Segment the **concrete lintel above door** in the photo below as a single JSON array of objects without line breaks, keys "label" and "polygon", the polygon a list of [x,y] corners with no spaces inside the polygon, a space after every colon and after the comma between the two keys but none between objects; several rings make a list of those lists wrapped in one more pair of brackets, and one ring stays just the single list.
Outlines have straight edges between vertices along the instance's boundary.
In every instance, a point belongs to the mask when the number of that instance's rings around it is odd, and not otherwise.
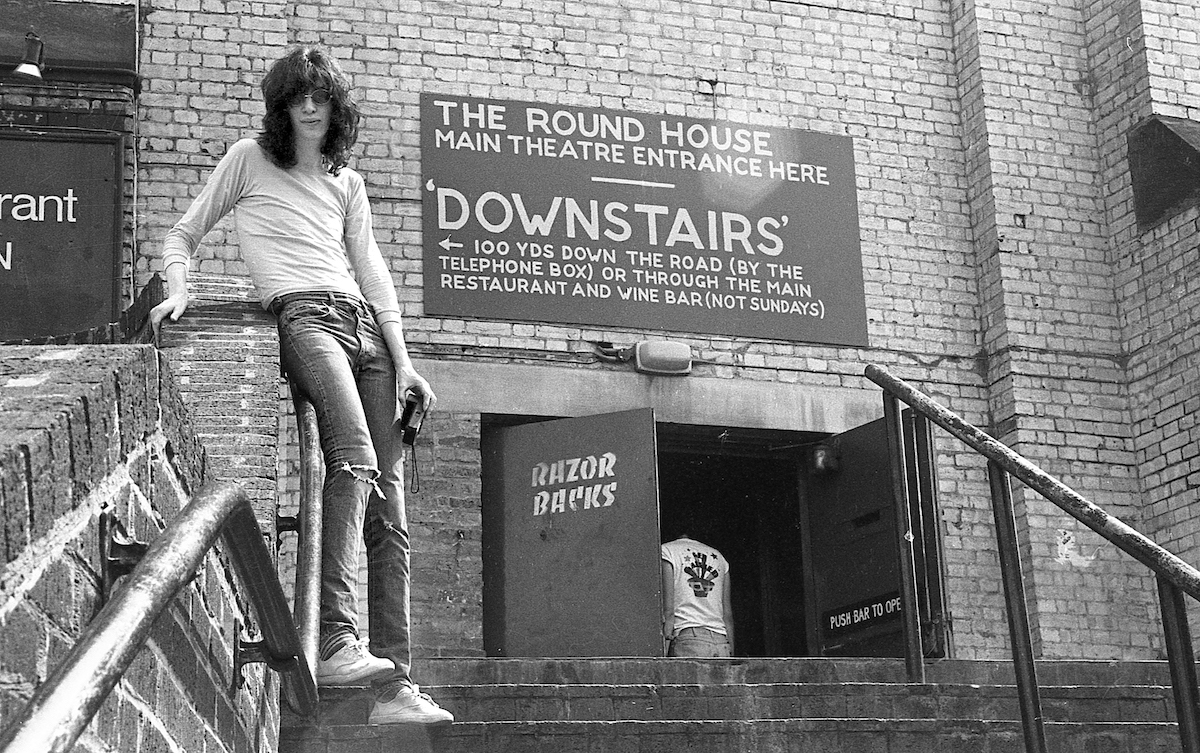
[{"label": "concrete lintel above door", "polygon": [[556,416],[566,417],[651,407],[660,422],[837,433],[859,426],[882,416],[882,401],[878,390],[844,388],[725,378],[647,376],[639,373],[592,370],[573,365],[551,366],[414,359],[416,367],[431,382],[438,397],[438,410],[458,412]]}]

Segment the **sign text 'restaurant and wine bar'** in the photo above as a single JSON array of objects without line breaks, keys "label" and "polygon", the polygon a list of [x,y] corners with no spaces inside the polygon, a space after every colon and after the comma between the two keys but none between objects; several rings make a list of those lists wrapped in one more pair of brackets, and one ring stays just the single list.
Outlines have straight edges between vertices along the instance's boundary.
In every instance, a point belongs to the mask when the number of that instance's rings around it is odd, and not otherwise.
[{"label": "sign text 'restaurant and wine bar'", "polygon": [[847,137],[745,124],[601,109],[423,94],[421,102],[425,311],[437,315],[654,329],[864,346],[867,340],[852,143]]}]

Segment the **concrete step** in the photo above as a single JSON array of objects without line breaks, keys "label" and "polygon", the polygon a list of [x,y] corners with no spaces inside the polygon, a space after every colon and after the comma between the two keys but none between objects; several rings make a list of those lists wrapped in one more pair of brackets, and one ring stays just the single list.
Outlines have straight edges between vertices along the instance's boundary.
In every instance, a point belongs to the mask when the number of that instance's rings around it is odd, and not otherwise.
[{"label": "concrete step", "polygon": [[[1019,723],[1009,721],[857,719],[780,719],[770,720],[571,722],[522,721],[506,722],[465,722],[443,727],[404,725],[335,725],[312,730],[288,727],[281,730],[280,753],[553,753],[837,753],[1024,753],[1025,747]],[[1056,753],[1177,753],[1180,745],[1175,726],[1167,723],[1048,723],[1046,730],[1048,748]]]},{"label": "concrete step", "polygon": [[[730,684],[763,683],[907,683],[905,664],[902,659],[815,658],[734,658],[728,659],[622,658],[548,659],[436,658],[417,660],[413,675],[421,685],[555,684]],[[1079,686],[1170,685],[1168,664],[1161,661],[1037,661],[1036,669],[1041,686]],[[1014,685],[1015,679],[1012,661],[933,660],[926,662],[926,681],[935,684],[990,685]]]},{"label": "concrete step", "polygon": [[[752,720],[802,718],[859,719],[936,719],[953,718],[997,721],[1021,719],[1016,686],[876,683],[768,683],[717,685],[585,684],[566,685],[536,684],[509,684],[422,686],[439,704],[453,713],[457,721],[607,721]],[[1171,689],[1161,686],[1054,686],[1041,689],[1043,717],[1051,721],[1174,722]],[[320,724],[365,724],[374,698],[368,690],[355,688],[322,688]]]},{"label": "concrete step", "polygon": [[[673,753],[677,751],[764,753],[1022,753],[1025,749],[1011,662],[930,661],[925,684],[908,684],[903,661],[886,659],[484,659],[421,659],[414,670],[421,687],[456,715],[456,723],[442,728],[365,724],[372,699],[368,688],[322,688],[320,718],[300,719],[283,710],[279,753],[382,753],[388,751],[443,753]],[[1039,662],[1037,666],[1050,751],[1069,753],[1177,753],[1180,747],[1167,666],[1162,662],[1071,662]]]}]

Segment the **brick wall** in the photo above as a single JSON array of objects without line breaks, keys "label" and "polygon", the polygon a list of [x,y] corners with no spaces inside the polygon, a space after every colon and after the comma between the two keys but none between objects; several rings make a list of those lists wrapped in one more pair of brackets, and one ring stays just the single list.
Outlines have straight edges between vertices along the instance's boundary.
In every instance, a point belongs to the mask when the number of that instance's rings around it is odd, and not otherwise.
[{"label": "brick wall", "polygon": [[159,343],[167,357],[208,458],[210,478],[235,482],[248,491],[263,531],[273,533],[275,529],[279,416],[279,378],[278,343],[272,319],[259,305],[246,279],[196,275],[190,282],[191,300],[187,314],[177,323],[165,323]]},{"label": "brick wall", "polygon": [[[697,356],[693,379],[723,380],[734,391],[743,380],[863,389],[863,364],[878,361],[925,388],[971,422],[987,427],[1086,495],[1135,525],[1178,517],[1186,502],[1166,494],[1195,472],[1182,459],[1189,394],[1166,377],[1186,369],[1196,349],[1194,332],[1164,323],[1185,317],[1190,299],[1156,295],[1170,279],[1189,279],[1196,218],[1177,218],[1145,250],[1132,222],[1124,137],[1131,124],[1150,113],[1193,114],[1198,92],[1188,88],[1188,10],[1149,0],[1056,0],[1033,7],[1013,0],[773,3],[748,0],[644,8],[641,4],[458,3],[392,11],[326,0],[312,4],[271,3],[251,15],[241,3],[160,3],[147,11],[143,43],[139,186],[147,212],[140,229],[139,278],[155,270],[161,239],[232,139],[254,134],[261,109],[255,88],[265,65],[291,42],[319,42],[331,48],[359,87],[366,117],[355,164],[367,180],[379,239],[401,293],[410,344],[419,359],[473,358],[493,362],[557,358],[587,350],[593,340],[624,341],[662,335],[655,330],[486,322],[423,315],[417,96],[424,91],[680,114],[815,130],[854,138],[870,347],[852,348],[681,334]],[[1027,556],[1037,645],[1045,656],[1155,657],[1161,640],[1147,574],[1047,504],[1018,490],[1020,526]],[[947,439],[938,444],[950,596],[960,657],[997,657],[1008,653],[984,463]],[[478,511],[468,464],[451,468],[435,460],[423,475],[423,491],[412,496],[417,567],[425,549],[440,565],[415,574],[414,617],[429,615],[427,654],[477,651],[476,633],[452,629],[472,614],[476,574],[439,563],[462,552],[477,559]],[[212,274],[244,275],[233,232],[224,224],[204,244],[194,268]],[[471,452],[470,416],[447,416],[434,435],[448,430],[456,453]],[[600,364],[573,362],[582,383]],[[1160,408],[1183,407],[1176,424]]]},{"label": "brick wall", "polygon": [[1200,103],[1195,78],[1195,57],[1200,51],[1200,43],[1195,32],[1200,19],[1200,9],[1193,4],[1169,2],[1162,0],[1144,0],[1140,4],[1141,34],[1134,36],[1144,50],[1154,113],[1196,120],[1200,118]]},{"label": "brick wall", "polygon": [[[149,346],[0,346],[0,510],[4,520],[0,658],[4,679],[0,689],[0,723],[10,720],[81,635],[101,607],[98,516],[110,511],[134,539],[149,542],[183,505],[205,476],[205,459],[173,376],[155,349]],[[192,583],[170,604],[128,670],[81,738],[82,748],[128,751],[201,750],[244,753],[277,749],[277,682],[258,665],[247,668],[245,689],[230,694],[234,620],[250,624],[239,608],[238,589],[224,560],[210,552]]]},{"label": "brick wall", "polygon": [[1133,430],[1139,440],[1144,472],[1142,479],[1147,497],[1147,519],[1164,543],[1194,562],[1200,551],[1197,496],[1200,478],[1200,434],[1195,426],[1200,397],[1195,377],[1198,355],[1189,345],[1197,338],[1196,307],[1200,305],[1200,293],[1193,273],[1198,265],[1196,237],[1200,230],[1199,214],[1194,210],[1172,219],[1145,237],[1139,267],[1139,282],[1143,289],[1135,300],[1144,343],[1131,360],[1131,394],[1136,397]]},{"label": "brick wall", "polygon": [[[140,68],[145,84],[138,102],[142,127],[138,139],[140,205],[145,209],[138,239],[147,245],[137,262],[139,280],[147,277],[160,252],[162,237],[200,190],[203,177],[236,139],[256,133],[263,111],[257,87],[267,64],[286,49],[288,6],[277,2],[249,5],[236,1],[199,4],[191,2],[169,3],[146,8],[143,19]],[[245,268],[238,256],[231,218],[208,236],[207,252],[194,269],[201,272],[245,275]]]},{"label": "brick wall", "polygon": [[1196,247],[1200,221],[1195,207],[1169,213],[1156,227],[1139,228],[1133,209],[1133,190],[1125,158],[1126,140],[1132,128],[1151,114],[1200,119],[1200,91],[1196,90],[1193,60],[1200,50],[1194,31],[1198,9],[1188,4],[1128,1],[1108,3],[1107,23],[1097,24],[1093,47],[1104,61],[1103,74],[1096,77],[1099,136],[1108,157],[1101,171],[1112,232],[1111,245],[1122,326],[1130,416],[1129,432],[1136,452],[1143,530],[1193,565],[1200,561],[1200,542],[1197,538],[1196,491],[1200,460],[1193,417],[1200,401],[1193,376],[1197,358],[1196,305],[1200,305],[1195,279],[1200,270]]}]

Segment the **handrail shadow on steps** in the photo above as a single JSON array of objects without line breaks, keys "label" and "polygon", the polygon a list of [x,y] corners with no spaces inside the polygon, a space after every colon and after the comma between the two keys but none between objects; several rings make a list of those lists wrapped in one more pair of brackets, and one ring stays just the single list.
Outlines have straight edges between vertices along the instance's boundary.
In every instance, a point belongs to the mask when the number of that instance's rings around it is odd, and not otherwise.
[{"label": "handrail shadow on steps", "polygon": [[906,656],[910,682],[924,682],[922,638],[919,627],[913,559],[913,534],[901,522],[911,520],[904,458],[903,425],[899,403],[904,402],[923,420],[933,422],[988,459],[989,478],[1010,637],[1027,753],[1046,753],[1046,743],[1021,569],[1009,475],[1016,478],[1151,570],[1156,576],[1176,712],[1183,753],[1200,753],[1200,703],[1192,645],[1183,595],[1200,600],[1200,571],[1108,513],[985,432],[972,425],[882,367],[874,364],[866,366],[865,376],[884,389],[884,407],[901,552],[901,594]]},{"label": "handrail shadow on steps", "polygon": [[245,490],[231,484],[205,485],[159,534],[135,569],[120,583],[109,600],[85,630],[77,643],[0,735],[0,753],[55,753],[71,749],[145,642],[154,623],[178,593],[191,581],[204,557],[219,536],[250,603],[255,607],[268,666],[282,673],[284,689],[300,713],[315,714],[318,698],[311,663],[306,659],[270,555]]}]

